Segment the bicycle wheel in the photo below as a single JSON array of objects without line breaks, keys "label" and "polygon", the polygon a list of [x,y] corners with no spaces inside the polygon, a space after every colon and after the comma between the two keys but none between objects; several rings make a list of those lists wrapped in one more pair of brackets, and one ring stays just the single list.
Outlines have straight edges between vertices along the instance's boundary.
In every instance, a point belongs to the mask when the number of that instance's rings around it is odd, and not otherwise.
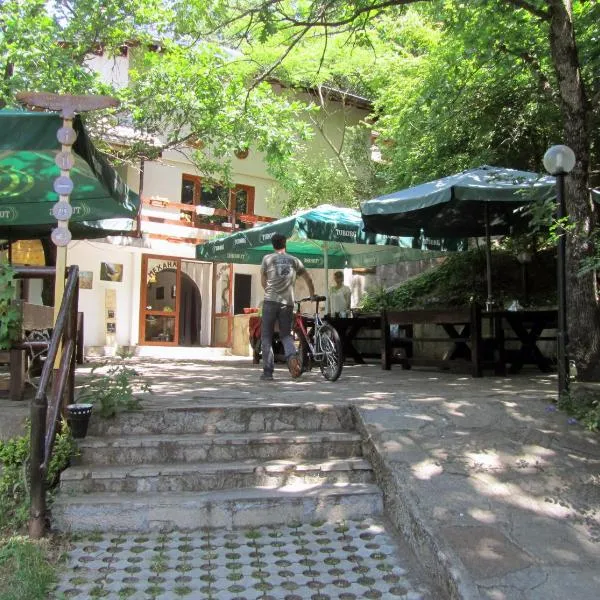
[{"label": "bicycle wheel", "polygon": [[320,328],[316,337],[315,342],[317,353],[320,357],[320,368],[323,375],[328,381],[336,381],[339,377],[342,371],[343,365],[343,355],[342,344],[336,329],[330,325],[326,324]]},{"label": "bicycle wheel", "polygon": [[296,329],[293,332],[294,341],[297,351],[299,357],[301,362],[302,368],[302,372],[311,371],[312,366],[309,353],[309,349],[306,341],[303,334]]}]

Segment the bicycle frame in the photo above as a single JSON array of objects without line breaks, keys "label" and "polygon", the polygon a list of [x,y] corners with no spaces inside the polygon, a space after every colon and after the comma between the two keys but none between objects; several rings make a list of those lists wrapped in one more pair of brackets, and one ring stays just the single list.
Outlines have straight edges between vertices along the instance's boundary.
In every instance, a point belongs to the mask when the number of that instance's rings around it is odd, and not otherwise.
[{"label": "bicycle frame", "polygon": [[[310,339],[317,339],[319,330],[323,327],[324,323],[318,311],[320,299],[314,300],[311,298],[306,298],[296,301],[297,307],[294,316],[294,323],[293,330],[300,332],[306,344],[311,359],[320,362],[323,356],[323,352],[318,351]],[[305,301],[309,301],[310,299],[316,302],[315,311],[313,315],[314,321],[314,328],[311,335],[308,330],[304,321],[304,317],[300,311],[300,304]],[[325,297],[317,297],[321,299]]]}]

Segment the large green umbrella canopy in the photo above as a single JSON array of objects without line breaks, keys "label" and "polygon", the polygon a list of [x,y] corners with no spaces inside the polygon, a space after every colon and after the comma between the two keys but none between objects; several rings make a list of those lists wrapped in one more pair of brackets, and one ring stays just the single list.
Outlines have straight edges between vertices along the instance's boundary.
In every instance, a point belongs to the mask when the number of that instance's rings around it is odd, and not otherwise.
[{"label": "large green umbrella canopy", "polygon": [[440,252],[425,253],[419,248],[413,247],[415,240],[411,237],[399,237],[375,234],[366,232],[359,211],[330,205],[323,205],[269,223],[209,241],[196,247],[196,257],[202,260],[243,264],[260,264],[265,255],[273,252],[271,238],[276,232],[287,237],[287,252],[300,258],[307,268],[324,268],[326,281],[328,281],[328,268],[368,267],[408,260],[437,256]]},{"label": "large green umbrella canopy", "polygon": [[536,201],[556,198],[554,177],[500,167],[483,166],[362,202],[361,211],[367,229],[374,232],[396,235],[417,235],[422,228],[426,235],[433,237],[476,237],[485,235],[487,222],[490,235],[501,235],[527,229],[528,219],[517,209]]},{"label": "large green umbrella canopy", "polygon": [[418,235],[421,231],[429,238],[450,238],[486,236],[488,293],[488,301],[492,303],[490,236],[514,233],[527,230],[530,218],[519,209],[535,201],[542,201],[556,198],[555,178],[534,173],[498,167],[484,166],[379,197],[362,203],[361,210],[365,226],[369,231],[395,235]]},{"label": "large green umbrella canopy", "polygon": [[[53,189],[53,182],[60,174],[60,169],[54,162],[56,154],[61,148],[56,136],[57,131],[62,125],[62,119],[54,113],[0,110],[0,237],[11,239],[32,239],[49,234],[57,222],[51,212],[54,203],[58,201],[58,196]],[[137,230],[137,215],[139,207],[139,197],[126,185],[104,157],[95,149],[78,116],[72,124],[78,135],[73,148],[75,164],[70,174],[74,187],[70,200],[74,212],[68,224],[74,238],[101,237],[109,235],[130,234]]]},{"label": "large green umbrella canopy", "polygon": [[322,205],[316,208],[303,211],[293,215],[201,244],[196,246],[196,258],[203,260],[247,264],[260,264],[265,255],[273,252],[271,238],[276,232],[287,237],[287,252],[299,257],[308,268],[320,268],[369,267],[406,260],[423,258],[423,251],[412,246],[415,242],[412,237],[400,237],[366,233],[359,211],[330,205]]}]

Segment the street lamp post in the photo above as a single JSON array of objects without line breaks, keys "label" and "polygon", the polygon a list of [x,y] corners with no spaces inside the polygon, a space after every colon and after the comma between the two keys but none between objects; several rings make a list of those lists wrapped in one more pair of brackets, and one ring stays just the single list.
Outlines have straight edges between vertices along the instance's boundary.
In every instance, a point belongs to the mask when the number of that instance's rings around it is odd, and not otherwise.
[{"label": "street lamp post", "polygon": [[517,254],[517,259],[521,266],[522,289],[523,295],[523,301],[525,306],[529,306],[529,293],[528,270],[528,265],[532,262],[533,256],[531,252],[527,250],[523,250]]},{"label": "street lamp post", "polygon": [[558,391],[559,397],[569,392],[569,363],[567,351],[568,337],[566,302],[566,232],[564,220],[566,216],[564,189],[564,178],[575,166],[576,158],[572,149],[564,145],[557,145],[548,149],[543,158],[544,166],[548,172],[556,177],[557,207],[557,215],[559,226],[557,269],[558,324],[557,339],[558,385]]}]

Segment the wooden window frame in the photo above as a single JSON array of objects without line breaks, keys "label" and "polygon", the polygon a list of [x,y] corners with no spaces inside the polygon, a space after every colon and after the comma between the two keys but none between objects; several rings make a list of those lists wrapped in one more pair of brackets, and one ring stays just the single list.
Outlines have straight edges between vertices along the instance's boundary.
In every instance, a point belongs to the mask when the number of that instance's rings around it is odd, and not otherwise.
[{"label": "wooden window frame", "polygon": [[[214,209],[214,215],[218,217],[227,217],[229,223],[237,223],[252,224],[256,221],[254,213],[255,201],[255,187],[243,184],[235,184],[229,191],[228,205],[227,208],[218,208]],[[183,209],[182,212],[194,212],[194,225],[202,228],[215,229],[223,231],[231,231],[231,227],[225,227],[221,224],[206,223],[201,214],[196,214],[195,207],[202,206],[202,178],[196,175],[182,173],[182,190],[184,182],[192,182],[194,187],[193,201],[193,205],[189,205],[181,203],[177,206],[184,207],[190,206],[190,210]],[[245,212],[238,212],[236,204],[236,195],[238,191],[245,191],[247,195],[247,208]],[[183,218],[181,220],[182,224],[187,224]]]}]

